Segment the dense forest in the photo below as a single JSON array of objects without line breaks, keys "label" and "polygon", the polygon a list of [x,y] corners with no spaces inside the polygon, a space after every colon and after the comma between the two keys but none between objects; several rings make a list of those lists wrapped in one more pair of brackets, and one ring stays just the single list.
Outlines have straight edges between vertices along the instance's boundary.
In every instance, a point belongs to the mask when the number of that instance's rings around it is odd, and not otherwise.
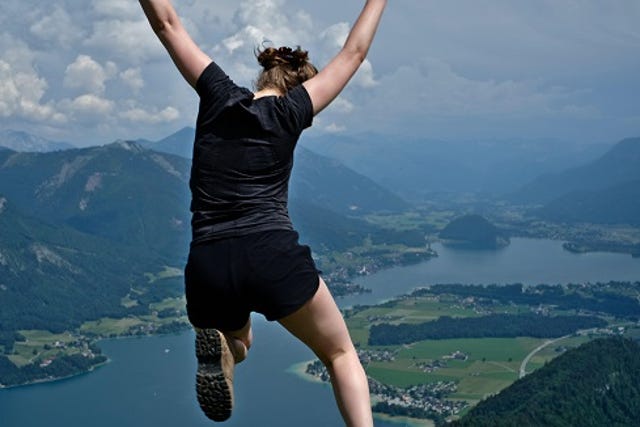
[{"label": "dense forest", "polygon": [[392,404],[384,401],[379,401],[372,408],[373,412],[385,414],[392,416],[407,417],[421,419],[429,419],[439,423],[444,422],[444,417],[440,414],[432,410],[410,406],[404,406]]},{"label": "dense forest", "polygon": [[637,342],[617,337],[591,341],[556,358],[540,369],[517,381],[500,393],[481,402],[460,420],[447,425],[454,427],[486,427],[531,426],[561,427],[568,426],[594,427],[609,426],[637,426],[640,419],[640,346]]},{"label": "dense forest", "polygon": [[587,316],[558,316],[552,317],[529,313],[525,314],[494,314],[478,317],[454,318],[443,316],[436,320],[417,324],[402,324],[396,325],[385,323],[374,325],[370,328],[369,345],[392,345],[405,344],[430,339],[476,338],[499,337],[512,337],[527,336],[539,338],[550,338],[563,336],[583,329],[606,326],[607,322],[597,317]]}]

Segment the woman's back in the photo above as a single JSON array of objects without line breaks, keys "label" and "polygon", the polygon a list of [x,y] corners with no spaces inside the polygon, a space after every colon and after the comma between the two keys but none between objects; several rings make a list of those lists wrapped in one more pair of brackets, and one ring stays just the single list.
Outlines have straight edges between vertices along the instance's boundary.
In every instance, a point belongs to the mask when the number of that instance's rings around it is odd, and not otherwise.
[{"label": "woman's back", "polygon": [[192,200],[191,209],[193,213],[192,226],[194,243],[221,238],[244,235],[255,232],[279,229],[292,229],[287,210],[288,182],[293,164],[293,152],[301,132],[311,125],[313,117],[312,103],[303,85],[298,85],[282,96],[271,96],[256,98],[250,90],[235,85],[214,62],[204,70],[196,85],[196,89],[200,97],[200,110],[198,115],[191,180]]}]

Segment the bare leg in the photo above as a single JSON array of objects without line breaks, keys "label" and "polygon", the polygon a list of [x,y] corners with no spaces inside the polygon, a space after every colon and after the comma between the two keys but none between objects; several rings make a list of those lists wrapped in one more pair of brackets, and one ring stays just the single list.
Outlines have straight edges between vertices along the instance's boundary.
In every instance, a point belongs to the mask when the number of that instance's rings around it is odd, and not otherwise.
[{"label": "bare leg", "polygon": [[373,423],[368,384],[366,375],[355,350],[343,318],[324,281],[320,277],[320,286],[314,297],[296,312],[280,320],[281,324],[294,335],[311,348],[328,369],[331,379],[336,400],[341,413],[348,427],[372,427]]}]

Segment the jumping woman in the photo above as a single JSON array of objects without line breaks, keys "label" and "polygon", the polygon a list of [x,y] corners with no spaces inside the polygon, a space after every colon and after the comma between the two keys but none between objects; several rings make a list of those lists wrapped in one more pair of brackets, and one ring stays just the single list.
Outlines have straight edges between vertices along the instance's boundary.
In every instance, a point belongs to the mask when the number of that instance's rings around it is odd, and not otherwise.
[{"label": "jumping woman", "polygon": [[211,420],[222,421],[230,417],[233,405],[233,366],[244,360],[252,342],[250,312],[259,312],[271,321],[277,321],[312,350],[328,369],[338,407],[348,426],[373,426],[367,379],[339,309],[315,266],[309,248],[301,244],[289,218],[287,206],[288,184],[293,163],[293,152],[302,130],[311,126],[313,118],[337,97],[365,59],[386,5],[386,0],[367,0],[342,49],[320,73],[309,61],[307,52],[299,49],[269,47],[256,53],[262,68],[253,91],[236,85],[214,61],[195,44],[186,31],[169,0],[139,0],[150,24],[182,75],[200,96],[190,183],[192,195],[192,240],[185,272],[185,287],[188,317],[196,332],[196,354],[198,361],[196,380],[197,397],[203,411]]}]

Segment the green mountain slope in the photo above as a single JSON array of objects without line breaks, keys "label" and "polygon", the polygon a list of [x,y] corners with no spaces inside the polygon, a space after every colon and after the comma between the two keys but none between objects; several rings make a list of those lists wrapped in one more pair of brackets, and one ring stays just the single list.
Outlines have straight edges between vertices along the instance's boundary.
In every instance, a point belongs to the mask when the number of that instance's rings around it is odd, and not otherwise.
[{"label": "green mountain slope", "polygon": [[[152,287],[145,276],[145,272],[157,272],[162,266],[161,261],[147,253],[140,253],[132,248],[79,232],[69,227],[49,224],[18,212],[9,198],[0,195],[0,332],[5,333],[22,329],[39,329],[59,332],[79,326],[82,322],[107,316],[118,317],[148,312],[148,301],[161,299],[167,294],[176,295],[181,292],[181,286]],[[131,304],[123,305],[121,300],[131,294]]]},{"label": "green mountain slope", "polygon": [[454,427],[465,427],[538,426],[552,427],[579,426],[583,427],[618,426],[637,426],[640,419],[640,344],[620,337],[595,340],[569,351],[553,360],[546,365],[513,384],[498,394],[481,402],[459,421],[447,425]]},{"label": "green mountain slope", "polygon": [[[182,277],[176,277],[151,284],[145,274],[161,272],[165,266],[181,268],[185,261],[190,237],[189,222],[190,218],[188,181],[190,160],[149,150],[136,143],[121,141],[104,146],[47,153],[19,153],[9,150],[0,150],[0,194],[2,198],[0,227],[0,332],[10,333],[19,329],[48,329],[57,331],[76,327],[83,321],[109,316],[119,317],[148,312],[148,304],[182,292]],[[302,199],[293,199],[291,211],[303,239],[317,250],[342,249],[361,244],[368,236],[374,241],[411,242],[423,246],[422,233],[404,233],[384,230],[359,219],[347,217],[327,208],[340,204],[345,212],[354,201],[370,209],[387,203],[388,192],[370,193],[380,187],[359,185],[370,182],[339,167],[322,167],[331,160],[310,158],[316,169],[297,191]],[[337,195],[335,199],[321,199],[327,207],[317,206],[317,198],[334,190]],[[325,183],[316,184],[326,170],[331,175]]]},{"label": "green mountain slope", "polygon": [[345,217],[328,209],[302,199],[292,199],[289,208],[291,217],[295,227],[299,232],[302,240],[306,243],[311,245],[314,251],[333,250],[344,250],[354,246],[362,245],[366,238],[371,239],[372,244],[395,243],[402,243],[409,246],[424,246],[425,242],[423,233],[414,231],[397,231],[378,227],[358,218]]},{"label": "green mountain slope", "polygon": [[52,223],[62,223],[86,233],[99,236],[134,247],[139,246],[162,254],[168,258],[175,258],[177,247],[187,248],[189,236],[189,218],[188,174],[190,166],[188,160],[179,157],[146,150],[134,143],[121,141],[110,145],[48,153],[0,153],[0,192],[6,195],[18,209],[44,221]]}]

